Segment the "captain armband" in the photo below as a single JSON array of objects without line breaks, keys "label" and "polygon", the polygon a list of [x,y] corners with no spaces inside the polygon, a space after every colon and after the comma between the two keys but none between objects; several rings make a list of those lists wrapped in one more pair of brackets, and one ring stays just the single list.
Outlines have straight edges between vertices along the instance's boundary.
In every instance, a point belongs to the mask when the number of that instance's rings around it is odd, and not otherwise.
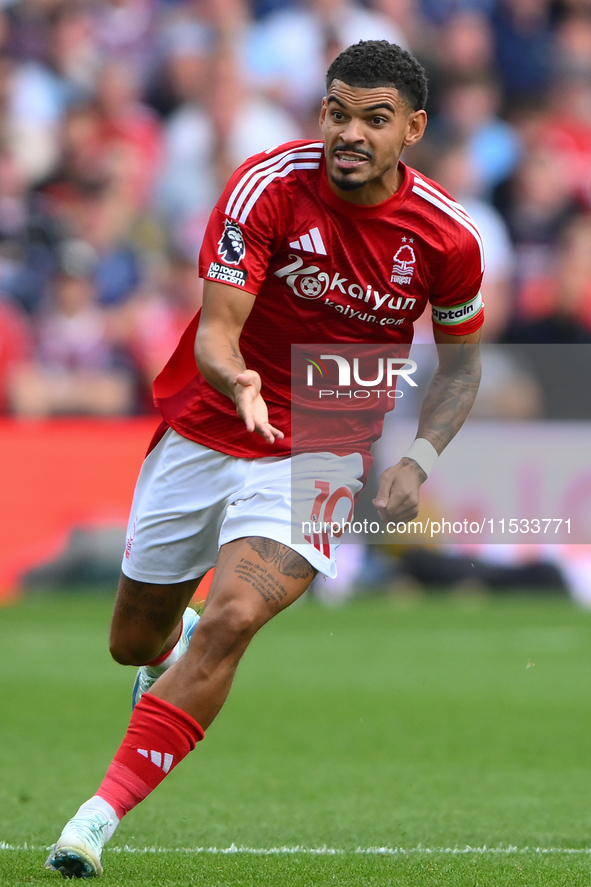
[{"label": "captain armband", "polygon": [[432,318],[435,323],[445,326],[452,327],[476,316],[483,306],[481,293],[479,292],[474,298],[462,304],[446,307],[432,305]]}]

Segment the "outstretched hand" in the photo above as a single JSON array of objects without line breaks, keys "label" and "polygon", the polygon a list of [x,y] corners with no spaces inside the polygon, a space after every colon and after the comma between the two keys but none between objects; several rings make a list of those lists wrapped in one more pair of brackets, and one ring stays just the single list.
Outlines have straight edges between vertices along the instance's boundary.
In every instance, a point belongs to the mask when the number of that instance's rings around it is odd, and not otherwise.
[{"label": "outstretched hand", "polygon": [[380,477],[378,491],[373,503],[384,522],[393,521],[405,522],[413,519],[417,516],[419,509],[419,490],[422,483],[427,479],[427,475],[413,459],[403,458],[400,462],[384,471]]},{"label": "outstretched hand", "polygon": [[234,391],[234,400],[238,416],[244,421],[247,431],[251,432],[255,431],[271,444],[277,439],[284,439],[284,433],[270,424],[268,420],[268,412],[266,404],[261,394],[261,377],[255,370],[246,370],[236,376]]}]

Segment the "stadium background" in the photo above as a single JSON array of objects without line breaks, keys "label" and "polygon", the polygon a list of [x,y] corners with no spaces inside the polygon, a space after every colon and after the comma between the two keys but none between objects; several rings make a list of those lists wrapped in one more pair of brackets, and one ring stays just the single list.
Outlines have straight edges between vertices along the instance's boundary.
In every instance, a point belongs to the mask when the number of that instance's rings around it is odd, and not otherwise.
[{"label": "stadium background", "polygon": [[[579,344],[591,343],[591,3],[586,0],[378,0],[363,3],[344,0],[198,0],[191,2],[133,0],[21,0],[0,4],[0,417],[3,446],[3,539],[0,551],[0,594],[9,597],[18,586],[63,578],[64,572],[35,573],[35,567],[64,553],[73,536],[96,564],[119,546],[125,505],[143,450],[141,440],[153,410],[149,387],[202,298],[196,262],[206,219],[230,171],[248,155],[289,139],[315,137],[325,67],[342,47],[360,38],[387,38],[409,48],[425,64],[430,80],[428,136],[406,159],[442,183],[468,208],[482,230],[488,260],[483,294],[487,309],[487,343]],[[544,400],[548,379],[526,370],[513,377],[500,348],[491,374],[506,396],[482,398],[475,416],[495,420],[588,419],[588,401],[580,384],[569,413],[561,397]],[[511,567],[547,557],[541,549],[521,546],[505,556]],[[354,573],[344,567],[347,583],[334,596],[346,596],[355,590]],[[579,598],[591,582],[586,566],[577,581]],[[91,477],[110,475],[113,481],[87,486]],[[416,338],[426,342],[429,331],[426,317]],[[116,458],[111,449],[114,432],[122,445]],[[569,551],[561,551],[558,566],[569,563]],[[83,428],[94,442],[91,461]],[[587,564],[587,554],[578,548],[576,562]],[[74,563],[83,563],[74,539]],[[397,559],[393,557],[391,584],[395,584]],[[93,433],[88,417],[99,419]]]},{"label": "stadium background", "polygon": [[[315,137],[323,69],[340,48],[359,38],[389,38],[409,47],[426,66],[431,82],[428,138],[407,160],[453,192],[477,219],[486,242],[487,380],[475,417],[507,429],[525,422],[533,435],[539,422],[588,424],[591,313],[591,1],[581,0],[376,0],[362,4],[342,0],[153,2],[149,0],[3,0],[0,8],[0,599],[18,605],[0,607],[0,885],[46,884],[58,877],[42,870],[48,847],[78,803],[94,792],[128,717],[131,674],[110,661],[105,639],[131,488],[156,416],[150,403],[150,384],[201,298],[195,263],[206,218],[228,174],[246,155],[292,138]],[[588,885],[590,776],[587,764],[591,613],[572,606],[565,590],[589,600],[589,546],[519,546],[467,552],[458,548],[376,550],[350,545],[340,587],[319,583],[311,599],[272,622],[250,649],[227,705],[194,757],[124,822],[104,853],[106,884],[144,887],[191,883],[259,887],[416,884],[428,886]],[[549,373],[546,359],[519,363],[520,345],[564,348],[558,368]],[[351,597],[338,610],[320,605]],[[423,594],[445,586],[452,594]],[[428,320],[417,338],[428,339]]]}]

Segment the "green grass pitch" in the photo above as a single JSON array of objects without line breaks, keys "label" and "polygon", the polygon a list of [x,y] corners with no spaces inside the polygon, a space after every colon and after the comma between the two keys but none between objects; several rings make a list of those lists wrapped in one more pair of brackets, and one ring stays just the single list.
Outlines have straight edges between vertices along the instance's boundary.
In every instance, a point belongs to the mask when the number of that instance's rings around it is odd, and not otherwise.
[{"label": "green grass pitch", "polygon": [[[199,747],[146,802],[128,816],[104,852],[105,886],[225,885],[275,887],[394,885],[488,887],[591,884],[591,615],[560,599],[462,601],[444,597],[405,603],[384,597],[360,599],[335,611],[306,600],[266,626],[247,653],[228,704]],[[54,599],[34,599],[0,610],[0,885],[63,884],[59,875],[42,869],[47,850],[78,805],[94,792],[127,726],[133,671],[111,663],[106,646],[110,598],[81,595]]]}]

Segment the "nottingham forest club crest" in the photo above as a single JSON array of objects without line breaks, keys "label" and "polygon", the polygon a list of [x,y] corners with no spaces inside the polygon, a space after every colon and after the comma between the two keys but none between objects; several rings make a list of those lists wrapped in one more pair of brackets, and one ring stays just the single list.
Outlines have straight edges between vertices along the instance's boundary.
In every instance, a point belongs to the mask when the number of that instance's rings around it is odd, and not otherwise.
[{"label": "nottingham forest club crest", "polygon": [[240,227],[236,222],[226,219],[224,222],[224,231],[218,243],[218,253],[227,265],[237,265],[241,262],[245,255],[245,244],[243,235]]},{"label": "nottingham forest club crest", "polygon": [[414,250],[410,244],[414,242],[414,238],[409,238],[403,237],[401,245],[393,257],[393,264],[391,276],[391,282],[399,284],[407,284],[411,283],[415,268],[416,262],[416,258]]}]

